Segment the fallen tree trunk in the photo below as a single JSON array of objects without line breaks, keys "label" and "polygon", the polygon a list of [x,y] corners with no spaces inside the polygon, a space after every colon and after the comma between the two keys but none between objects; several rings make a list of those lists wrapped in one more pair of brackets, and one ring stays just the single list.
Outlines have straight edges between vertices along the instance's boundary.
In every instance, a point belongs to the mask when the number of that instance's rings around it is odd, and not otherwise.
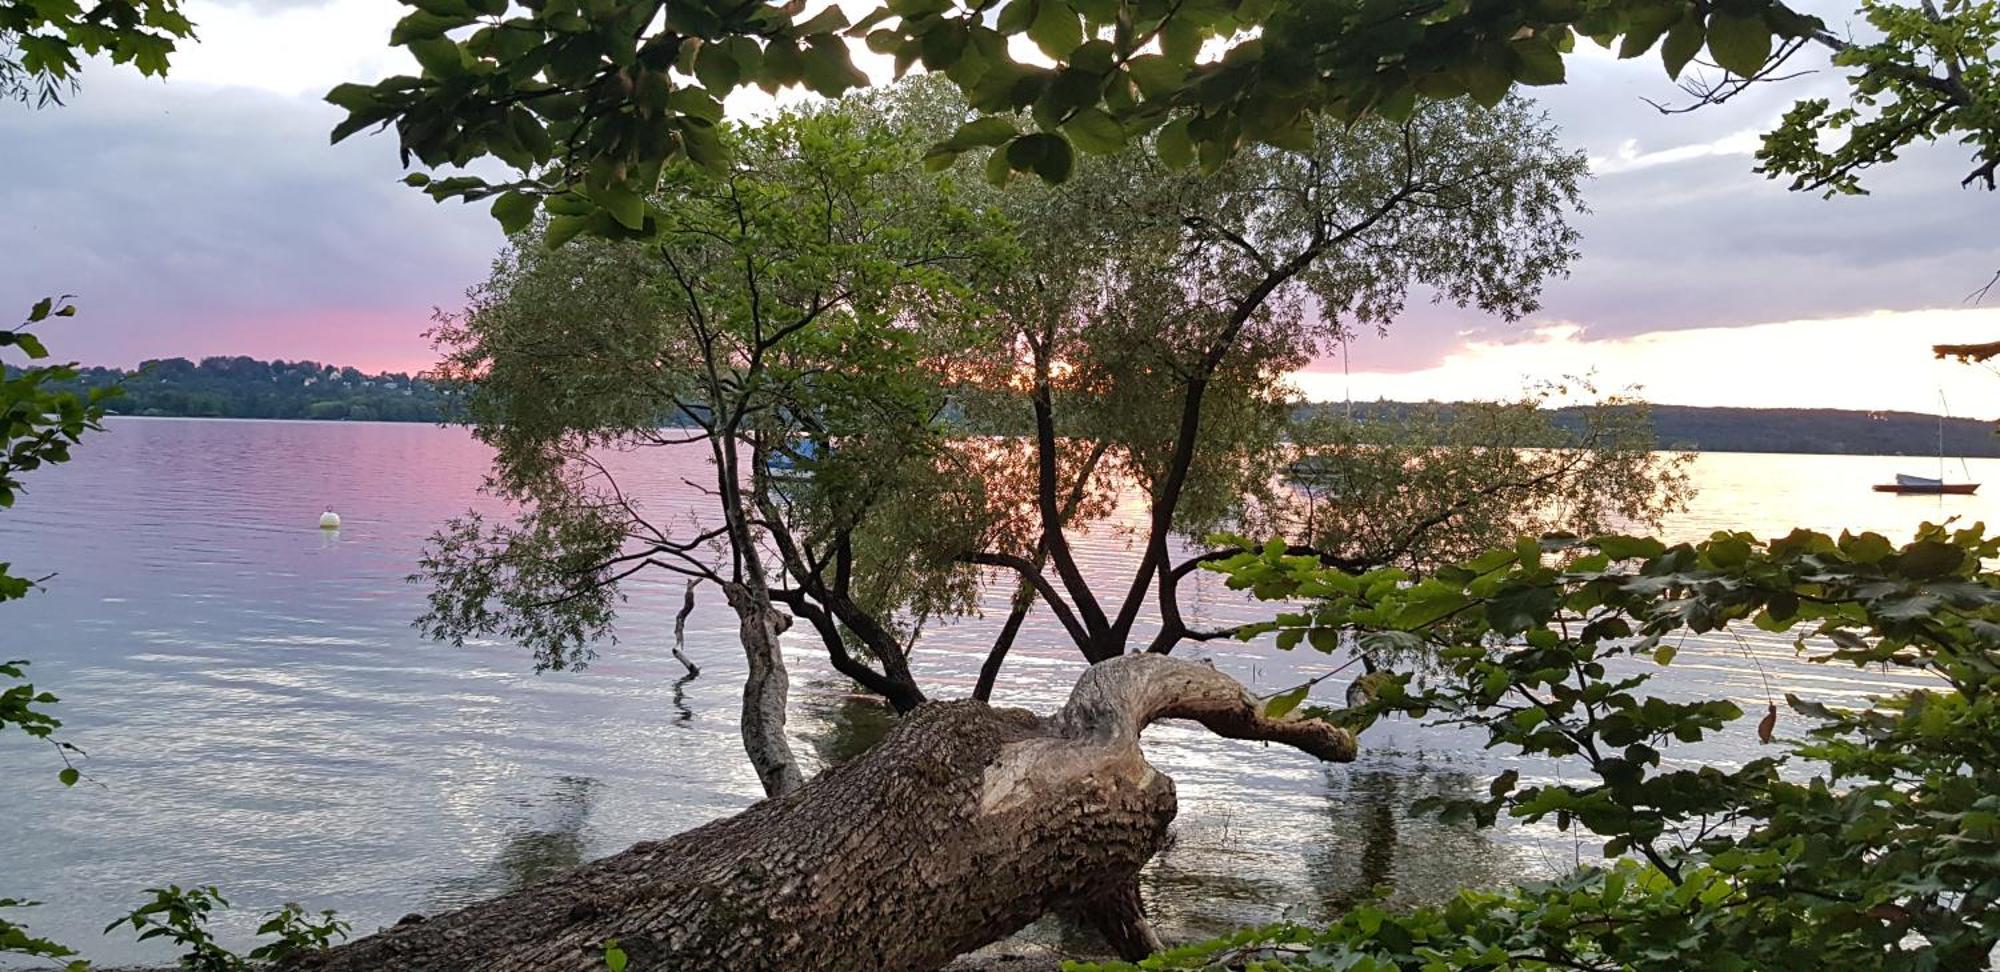
[{"label": "fallen tree trunk", "polygon": [[1159,945],[1141,912],[1135,875],[1161,846],[1176,809],[1174,785],[1146,762],[1139,748],[1139,732],[1156,719],[1192,719],[1227,737],[1283,742],[1325,760],[1351,761],[1356,747],[1349,732],[1310,718],[1268,719],[1240,684],[1204,664],[1157,655],[1132,655],[1095,665],[1079,681],[1065,708],[1048,718],[967,700],[920,706],[865,756],[820,775],[803,787],[664,841],[645,842],[556,879],[452,913],[396,927],[291,965],[314,972],[602,972],[606,942],[615,938],[635,972],[929,970],[1020,929],[1050,910],[1069,910],[1098,927],[1121,953],[1138,958]]}]

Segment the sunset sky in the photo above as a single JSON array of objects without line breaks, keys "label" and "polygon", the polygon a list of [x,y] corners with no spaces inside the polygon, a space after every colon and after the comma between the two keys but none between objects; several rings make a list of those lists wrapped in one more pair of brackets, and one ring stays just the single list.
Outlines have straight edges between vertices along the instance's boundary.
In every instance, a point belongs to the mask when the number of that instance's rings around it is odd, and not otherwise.
[{"label": "sunset sky", "polygon": [[[1457,398],[1511,394],[1528,380],[1589,372],[1606,388],[1634,387],[1660,402],[1938,410],[1941,389],[1953,414],[2000,418],[2000,373],[1930,360],[1929,343],[2000,338],[2000,286],[1981,307],[1966,298],[2000,269],[2000,194],[1958,188],[1969,158],[1957,145],[1920,149],[1867,179],[1872,196],[1832,200],[1792,193],[1752,172],[1756,136],[1795,98],[1839,92],[1839,78],[1824,70],[1691,115],[1661,116],[1639,99],[1676,96],[1654,58],[1622,63],[1593,48],[1573,60],[1568,85],[1533,92],[1572,143],[1593,159],[1581,260],[1569,279],[1550,282],[1542,313],[1515,325],[1416,301],[1386,336],[1364,335],[1349,350],[1350,379],[1331,358],[1298,379],[1312,398]],[[68,108],[44,110],[0,103],[0,212],[7,213],[0,307],[25,307],[44,293],[77,293],[83,314],[50,337],[58,355],[128,367],[146,357],[230,354],[327,361],[370,369],[422,370],[432,358],[422,334],[434,307],[456,308],[503,241],[482,206],[437,205],[402,184],[392,137],[360,137],[330,148],[326,136],[338,113],[318,100],[331,85],[409,70],[385,38],[403,8],[391,0],[189,0],[202,40],[176,57],[172,81],[158,82],[93,63]],[[754,112],[756,98],[736,98],[731,107]]]}]

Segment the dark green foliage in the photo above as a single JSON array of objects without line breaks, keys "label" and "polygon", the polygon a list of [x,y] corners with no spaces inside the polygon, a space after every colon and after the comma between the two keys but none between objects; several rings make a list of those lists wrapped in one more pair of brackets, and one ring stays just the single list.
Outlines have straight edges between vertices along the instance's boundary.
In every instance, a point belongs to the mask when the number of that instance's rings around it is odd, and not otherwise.
[{"label": "dark green foliage", "polygon": [[[85,432],[99,430],[106,400],[118,394],[108,385],[78,394],[62,386],[79,378],[77,367],[73,364],[8,366],[0,374],[0,510],[12,506],[21,487],[20,476],[47,464],[69,461],[71,446],[79,441]],[[75,306],[64,299],[45,298],[32,308],[25,322],[12,329],[0,330],[0,354],[10,348],[19,350],[31,363],[45,360],[50,353],[30,328],[53,318],[74,316]],[[25,595],[27,588],[18,580],[8,583],[4,564],[0,564],[0,602]]]},{"label": "dark green foliage", "polygon": [[[82,393],[63,389],[63,384],[77,379],[75,364],[31,365],[24,367],[8,366],[0,376],[0,511],[12,507],[24,489],[22,476],[46,465],[69,461],[71,449],[87,432],[99,431],[105,402],[117,396],[116,387],[98,387]],[[55,746],[65,765],[59,774],[64,784],[73,785],[81,776],[68,758],[76,747],[52,738],[61,721],[37,707],[55,704],[57,697],[26,682],[24,660],[0,662],[0,733],[12,726]],[[17,349],[32,363],[46,359],[49,353],[31,328],[54,319],[74,316],[76,307],[65,299],[44,298],[31,309],[24,322],[11,330],[0,330],[0,352]],[[0,560],[0,604],[26,596],[36,587],[35,579],[10,572],[10,563]]]},{"label": "dark green foliage", "polygon": [[[2000,8],[1990,2],[1947,0],[1941,6],[1925,0],[1919,6],[1881,0],[1862,0],[1857,11],[1873,36],[1863,43],[1827,35],[1820,42],[1834,51],[1833,64],[1849,71],[1850,97],[1846,105],[1819,98],[1800,100],[1766,138],[1758,156],[1762,172],[1791,179],[1791,189],[1835,193],[1861,193],[1860,176],[1868,168],[1894,161],[1905,147],[1924,142],[1952,139],[1969,148],[1976,165],[1962,184],[1994,190],[2000,158],[2000,41]],[[1828,132],[1845,135],[1830,140]]]},{"label": "dark green foliage", "polygon": [[254,948],[245,956],[252,962],[263,961],[278,962],[293,956],[330,949],[335,942],[347,938],[352,924],[338,918],[333,910],[322,910],[316,917],[308,914],[299,904],[287,902],[277,911],[269,914],[256,931],[257,936],[277,936],[274,940]]},{"label": "dark green foliage", "polygon": [[799,18],[796,4],[686,2],[541,3],[512,8],[503,0],[413,3],[389,41],[410,51],[422,68],[420,75],[338,86],[326,98],[349,114],[333,133],[335,142],[365,128],[395,124],[405,157],[437,169],[492,155],[528,177],[497,185],[469,175],[434,180],[418,174],[409,180],[438,198],[494,198],[494,213],[513,231],[525,226],[538,202],[546,199],[551,215],[574,215],[595,235],[626,236],[644,231],[636,211],[658,183],[665,165],[679,159],[712,166],[724,157],[721,98],[739,85],[800,85],[829,98],[865,83],[840,36],[850,23],[836,6]]},{"label": "dark green foliage", "polygon": [[[16,955],[49,960],[68,960],[58,967],[67,972],[85,972],[88,968],[88,962],[73,958],[77,953],[72,949],[55,942],[32,935],[26,927],[0,916],[0,955]],[[0,912],[37,906],[39,902],[0,897]]]},{"label": "dark green foliage", "polygon": [[33,102],[44,107],[59,104],[65,90],[75,90],[82,56],[105,55],[115,64],[131,64],[144,76],[163,76],[178,41],[193,39],[193,26],[180,11],[179,0],[0,0],[0,99]]},{"label": "dark green foliage", "polygon": [[[1113,153],[1144,137],[1164,163],[1213,171],[1248,145],[1306,148],[1319,127],[1377,117],[1401,123],[1421,101],[1467,99],[1491,108],[1519,85],[1560,84],[1580,35],[1632,59],[1658,50],[1663,74],[1677,79],[1699,53],[1725,72],[1721,81],[1689,80],[1698,100],[1717,103],[1774,74],[1807,45],[1832,51],[1852,86],[1847,105],[1803,100],[1765,140],[1760,167],[1800,189],[1858,192],[1858,174],[1914,143],[1950,138],[1972,147],[1976,168],[1966,180],[1992,188],[2000,151],[2000,105],[1992,56],[2000,25],[1992,3],[1864,0],[1860,12],[1880,38],[1859,43],[1777,0],[1595,0],[1442,4],[1421,0],[890,0],[850,25],[837,5],[804,19],[799,5],[621,0],[584,4],[563,0],[512,10],[505,2],[407,0],[413,9],[390,38],[420,62],[423,74],[337,87],[327,99],[349,113],[334,139],[374,126],[395,125],[405,158],[435,169],[496,157],[520,174],[510,181],[414,174],[407,180],[438,198],[494,199],[493,212],[512,231],[528,224],[540,199],[583,232],[621,238],[651,234],[635,211],[672,160],[719,165],[721,101],[735,87],[800,85],[830,98],[867,81],[850,63],[843,37],[893,57],[898,76],[917,67],[949,77],[982,116],[1019,116],[1024,127],[975,119],[936,143],[928,163],[941,168],[963,153],[981,153],[987,178],[1001,185],[1016,171],[1060,183],[1076,169],[1076,152]],[[1011,43],[1022,39],[1038,51],[1024,61]]]},{"label": "dark green foliage", "polygon": [[80,368],[60,386],[81,390],[117,387],[124,391],[107,411],[116,415],[432,422],[444,421],[455,413],[456,389],[401,372],[374,374],[312,361],[263,361],[241,356],[215,356],[196,362],[183,358],[144,361],[136,371],[98,367]]},{"label": "dark green foliage", "polygon": [[[1214,968],[1257,959],[1268,969],[1770,969],[1774,968],[1965,969],[1984,967],[2000,935],[2000,575],[1983,569],[2000,548],[1983,530],[1927,526],[1901,548],[1874,534],[1828,536],[1801,530],[1769,543],[1735,532],[1673,547],[1644,537],[1527,540],[1414,582],[1398,570],[1345,575],[1271,545],[1222,565],[1235,585],[1269,598],[1309,599],[1310,605],[1265,625],[1285,648],[1307,641],[1325,651],[1382,637],[1424,648],[1436,661],[1429,679],[1374,678],[1373,700],[1346,716],[1361,724],[1394,712],[1482,732],[1493,749],[1575,763],[1581,772],[1526,783],[1511,769],[1494,779],[1487,799],[1431,802],[1445,817],[1490,825],[1502,814],[1595,834],[1613,863],[1498,894],[1467,892],[1448,905],[1399,915],[1363,907],[1328,929],[1272,928],[1149,961],[1150,969]],[[1826,665],[1887,666],[1931,675],[1931,684],[1850,711],[1787,696],[1800,735],[1779,740],[1775,699],[1752,729],[1734,702],[1648,695],[1651,668],[1673,664],[1678,638],[1744,625],[1794,634],[1799,652]],[[1772,755],[1729,768],[1676,756],[1675,747],[1738,731],[1777,745]]]},{"label": "dark green foliage", "polygon": [[265,943],[242,957],[216,943],[207,926],[213,913],[230,905],[215,886],[148,888],[153,899],[106,926],[106,934],[126,926],[137,932],[139,941],[164,939],[183,949],[177,966],[186,972],[244,972],[257,964],[273,962],[330,948],[336,942],[346,938],[351,926],[329,910],[310,917],[301,906],[292,902],[266,915],[256,932],[259,937],[275,936],[275,940]]},{"label": "dark green foliage", "polygon": [[154,898],[105,927],[106,934],[127,925],[137,932],[138,941],[165,939],[184,950],[177,965],[188,972],[237,972],[242,960],[215,942],[206,927],[212,912],[218,908],[228,908],[228,902],[214,886],[185,888],[170,884],[167,888],[147,889]]},{"label": "dark green foliage", "polygon": [[55,748],[65,767],[57,775],[66,786],[74,786],[82,777],[81,772],[71,763],[70,754],[82,755],[82,751],[70,743],[53,738],[54,732],[62,726],[61,721],[37,706],[53,705],[59,701],[58,697],[48,691],[37,691],[33,684],[26,680],[25,667],[30,663],[25,660],[0,662],[0,678],[10,682],[0,689],[0,732],[12,725],[34,738],[46,740]]}]

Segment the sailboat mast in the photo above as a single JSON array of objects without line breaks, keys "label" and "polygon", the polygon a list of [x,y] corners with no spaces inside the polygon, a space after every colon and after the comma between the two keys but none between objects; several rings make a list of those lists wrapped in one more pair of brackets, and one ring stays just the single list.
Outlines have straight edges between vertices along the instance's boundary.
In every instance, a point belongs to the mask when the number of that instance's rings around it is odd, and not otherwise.
[{"label": "sailboat mast", "polygon": [[1353,419],[1351,385],[1351,375],[1349,357],[1349,336],[1344,326],[1339,330],[1344,383],[1345,419],[1351,428]]},{"label": "sailboat mast", "polygon": [[1938,477],[1941,481],[1944,477],[1944,450],[1945,418],[1948,413],[1948,406],[1941,388],[1940,395],[1941,412],[1938,419],[1937,438],[1938,466]]}]

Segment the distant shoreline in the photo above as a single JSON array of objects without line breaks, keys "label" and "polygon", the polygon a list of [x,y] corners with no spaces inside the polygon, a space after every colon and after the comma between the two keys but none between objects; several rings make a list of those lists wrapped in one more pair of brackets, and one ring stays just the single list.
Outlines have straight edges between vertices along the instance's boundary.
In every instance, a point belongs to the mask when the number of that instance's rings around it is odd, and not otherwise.
[{"label": "distant shoreline", "polygon": [[[1901,451],[1870,450],[1851,448],[1801,448],[1815,442],[1809,437],[1792,439],[1788,447],[1728,446],[1665,442],[1657,444],[1654,451],[1703,454],[1782,455],[1833,455],[1878,458],[1935,458],[1935,427],[1938,416],[1916,413],[1895,413],[1907,422],[1926,424],[1931,428],[1928,441],[1933,448]],[[464,424],[434,418],[393,420],[373,419],[322,419],[233,416],[148,415],[112,414],[106,417],[111,422],[140,421],[274,423],[335,426],[344,425],[421,426],[437,428],[465,428]],[[1986,441],[1984,451],[1951,452],[1950,435],[1947,441],[1947,458],[2000,459],[2000,437],[1994,434],[1995,425],[1982,420],[1948,419],[1947,430],[1954,424],[1973,426]],[[1677,423],[1661,421],[1663,411],[1677,409],[1746,413],[1775,412],[1780,410],[1722,409],[1707,410],[1682,406],[1653,406],[1656,428],[1664,423],[1670,427]],[[1825,413],[1830,416],[1864,415],[1881,413],[1852,413],[1841,410],[1782,410],[1786,412]],[[1404,403],[1370,403],[1370,406],[1391,405],[1407,407]]]},{"label": "distant shoreline", "polygon": [[107,412],[106,421],[178,421],[233,423],[273,423],[311,425],[378,425],[401,426],[462,427],[462,423],[430,418],[416,419],[358,419],[338,418],[326,419],[237,416],[159,415],[141,415]]}]

